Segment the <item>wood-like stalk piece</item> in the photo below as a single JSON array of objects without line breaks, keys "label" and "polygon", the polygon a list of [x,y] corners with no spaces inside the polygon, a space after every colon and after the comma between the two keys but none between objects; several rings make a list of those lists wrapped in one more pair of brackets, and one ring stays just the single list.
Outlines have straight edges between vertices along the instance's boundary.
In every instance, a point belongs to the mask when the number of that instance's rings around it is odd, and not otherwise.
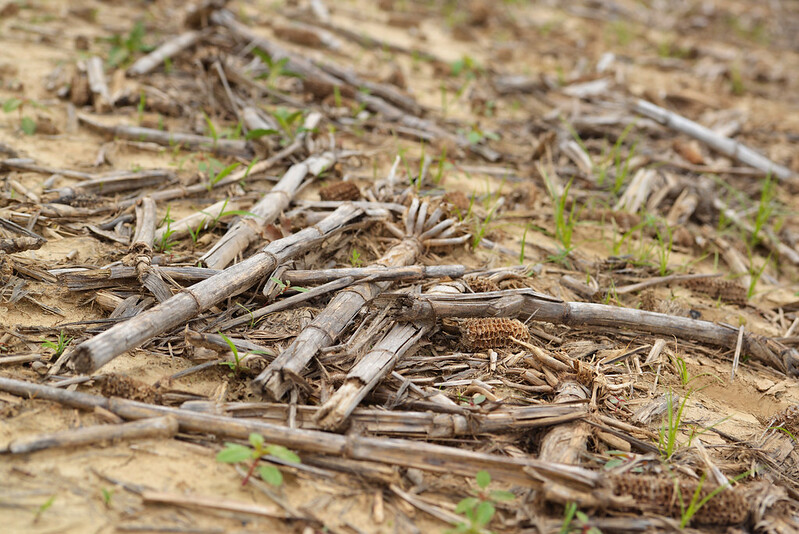
[{"label": "wood-like stalk piece", "polygon": [[173,37],[148,54],[138,59],[127,71],[128,76],[140,76],[148,73],[164,63],[166,59],[171,58],[186,49],[194,45],[204,34],[200,31],[195,31],[191,30]]},{"label": "wood-like stalk piece", "polygon": [[[398,360],[413,350],[420,339],[432,329],[434,322],[428,321],[416,324],[408,323],[395,324],[387,334],[362,358],[350,370],[342,386],[324,403],[316,416],[316,420],[323,429],[333,430],[342,428],[353,411],[358,405],[394,368]],[[464,286],[460,285],[438,285],[431,288],[428,294],[456,291]],[[417,222],[417,228],[423,226],[423,216]]]},{"label": "wood-like stalk piece", "polygon": [[339,279],[333,280],[327,283],[307,291],[304,291],[290,297],[282,299],[265,307],[231,320],[225,322],[217,327],[221,330],[227,330],[236,326],[252,322],[254,324],[257,320],[266,315],[291,308],[301,303],[321,295],[341,289],[351,285],[354,281],[354,277],[345,277]]},{"label": "wood-like stalk piece", "polygon": [[35,250],[41,248],[47,241],[34,237],[22,236],[24,237],[10,238],[0,238],[0,253],[15,253],[30,250]]},{"label": "wood-like stalk piece", "polygon": [[[225,27],[244,41],[255,45],[268,53],[273,61],[288,59],[286,67],[292,71],[302,75],[304,80],[320,82],[332,86],[344,87],[349,85],[337,77],[330,74],[309,60],[285,49],[274,42],[259,35],[237,20],[229,10],[221,9],[211,14],[210,18],[213,23]],[[364,104],[371,110],[384,116],[386,120],[399,123],[408,129],[421,131],[423,138],[435,137],[452,140],[460,146],[469,149],[491,161],[499,160],[500,155],[485,145],[470,143],[465,136],[452,134],[433,122],[405,112],[384,98],[358,90],[363,83],[354,87],[356,100]],[[334,69],[329,64],[324,67],[352,80],[359,79],[351,76],[341,69]],[[393,90],[390,97],[407,99]]]},{"label": "wood-like stalk piece", "polygon": [[104,62],[99,56],[92,56],[86,62],[87,73],[90,89],[94,96],[94,103],[95,109],[99,112],[105,112],[114,104],[107,84],[104,69]]},{"label": "wood-like stalk piece", "polygon": [[[291,386],[291,377],[300,376],[305,367],[322,348],[332,345],[354,317],[364,306],[388,288],[392,282],[363,282],[338,293],[328,305],[295,339],[255,380],[256,387],[261,388],[274,399],[280,399]],[[426,204],[414,199],[405,217],[407,236],[400,243],[389,249],[375,264],[390,267],[406,266],[414,263],[424,247],[417,237],[425,231],[425,220],[418,214],[427,212]]]},{"label": "wood-like stalk piece", "polygon": [[227,232],[201,259],[209,268],[222,269],[235,259],[237,255],[244,251],[254,242],[259,239],[264,228],[278,217],[288,205],[299,187],[307,175],[317,176],[336,162],[336,156],[332,153],[328,152],[318,156],[311,156],[303,162],[292,165],[280,181],[256,204],[249,210],[252,215],[245,215],[234,225]]},{"label": "wood-like stalk piece", "polygon": [[111,126],[100,123],[90,116],[83,114],[78,114],[79,122],[96,131],[112,137],[137,141],[148,141],[164,146],[180,146],[187,150],[198,151],[208,151],[216,154],[251,158],[253,153],[248,142],[239,140],[219,139],[214,139],[210,137],[183,133],[172,133],[149,128],[125,125],[119,125]]},{"label": "wood-like stalk piece", "polygon": [[174,222],[167,222],[157,229],[155,233],[155,243],[161,243],[166,238],[173,241],[181,239],[195,232],[199,229],[206,229],[210,223],[214,223],[223,217],[226,212],[239,211],[245,204],[237,200],[225,199]]},{"label": "wood-like stalk piece", "polygon": [[0,168],[50,175],[57,174],[69,178],[84,180],[91,180],[97,178],[97,175],[68,169],[61,169],[38,165],[32,159],[24,158],[10,158],[0,162]]},{"label": "wood-like stalk piece", "polygon": [[155,201],[148,197],[144,197],[135,209],[136,221],[136,229],[131,242],[130,250],[138,252],[147,253],[152,251],[155,239],[155,230],[157,223],[157,214]]},{"label": "wood-like stalk piece", "polygon": [[[520,407],[502,407],[488,413],[462,409],[463,413],[436,413],[432,411],[409,411],[405,410],[389,411],[383,409],[355,408],[351,415],[352,422],[369,433],[384,435],[411,436],[435,439],[468,435],[514,432],[521,430],[560,424],[586,416],[585,406],[576,404],[559,405],[539,405]],[[281,403],[233,403],[221,404],[205,401],[189,401],[182,405],[183,409],[208,413],[221,413],[239,418],[256,417],[262,421],[285,425],[293,406]],[[298,428],[312,430],[322,429],[317,422],[321,407],[300,405],[296,407],[296,423]]]},{"label": "wood-like stalk piece", "polygon": [[291,518],[281,511],[276,507],[269,507],[227,499],[221,499],[217,496],[209,497],[194,495],[186,495],[153,491],[144,491],[141,496],[144,502],[174,505],[196,508],[226,511],[238,514],[247,514],[265,517],[285,519]]},{"label": "wood-like stalk piece", "polygon": [[106,195],[161,185],[165,181],[174,179],[175,175],[173,171],[162,169],[150,169],[141,171],[133,172],[126,171],[109,173],[92,178],[67,187],[59,188],[55,190],[63,195],[78,193],[86,193]]},{"label": "wood-like stalk piece", "polygon": [[418,325],[409,323],[395,325],[348,373],[343,385],[324,403],[315,418],[322,429],[333,430],[342,428],[352,412],[371,390],[388,374],[392,371],[397,361],[404,355],[413,350],[420,339],[432,329],[432,323]]},{"label": "wood-like stalk piece", "polygon": [[178,422],[174,417],[166,415],[123,424],[107,425],[100,425],[17,439],[9,443],[1,452],[16,454],[22,454],[59,447],[73,447],[116,440],[127,440],[153,438],[168,438],[174,436],[178,430]]},{"label": "wood-like stalk piece", "polygon": [[191,412],[186,410],[144,403],[118,398],[108,398],[0,377],[0,390],[20,396],[57,402],[80,409],[92,410],[96,407],[104,408],[125,419],[139,419],[169,415],[177,419],[181,431],[215,435],[221,437],[248,439],[250,433],[258,433],[264,436],[266,442],[285,446],[297,450],[415,468],[433,472],[456,474],[471,477],[480,470],[487,470],[494,481],[528,487],[538,485],[526,472],[541,476],[548,475],[576,483],[596,483],[602,475],[574,467],[549,464],[529,458],[513,458],[485,453],[474,452],[458,448],[394,438],[374,438],[355,435],[346,436],[320,431],[303,430],[252,420]]},{"label": "wood-like stalk piece", "polygon": [[227,269],[212,277],[183,290],[166,301],[124,322],[119,323],[97,336],[78,345],[70,356],[80,373],[93,372],[123,353],[173,328],[179,326],[203,311],[227,298],[242,292],[275,269],[278,265],[307,250],[332,233],[341,229],[361,214],[361,210],[350,206],[344,206],[333,213],[317,225],[273,242],[257,253],[242,262]]},{"label": "wood-like stalk piece", "polygon": [[693,121],[644,100],[636,100],[632,106],[635,111],[656,121],[667,127],[698,139],[719,152],[762,171],[771,174],[784,181],[796,179],[794,173],[786,167],[775,163],[766,157],[728,137],[721,136],[709,129]]},{"label": "wood-like stalk piece", "polygon": [[[539,455],[540,460],[573,465],[579,465],[587,449],[587,439],[591,432],[590,426],[586,422],[577,421],[566,424],[559,425],[549,430],[542,439]],[[583,386],[573,381],[566,381],[559,384],[553,403],[557,404],[584,400],[589,396]]]},{"label": "wood-like stalk piece", "polygon": [[693,280],[709,278],[716,278],[722,275],[718,273],[710,274],[675,274],[653,278],[632,284],[615,288],[613,292],[620,295],[631,293],[645,289],[650,287],[689,280]]},{"label": "wood-like stalk piece", "polygon": [[[407,310],[402,314],[406,320],[415,321],[437,317],[483,317],[489,308],[501,313],[507,310],[507,316],[517,316],[524,319],[532,316],[533,320],[569,326],[611,328],[617,330],[627,330],[687,339],[734,349],[737,343],[738,329],[705,321],[634,309],[623,308],[600,304],[562,301],[527,289],[521,289],[460,296],[425,295],[421,296],[405,295],[395,296]],[[772,339],[747,332],[743,341],[743,350],[766,364],[792,376],[799,375],[799,352]],[[513,306],[502,306],[502,300],[510,297],[515,301]],[[515,302],[520,296],[523,300],[520,306]]]},{"label": "wood-like stalk piece", "polygon": [[412,281],[430,278],[439,278],[443,277],[460,278],[465,272],[465,266],[459,265],[421,266],[417,265],[398,267],[388,267],[380,265],[361,268],[351,268],[308,270],[288,270],[281,277],[282,281],[295,285],[311,285],[325,283],[345,277],[352,277],[357,280],[364,278],[369,278],[375,281]]}]

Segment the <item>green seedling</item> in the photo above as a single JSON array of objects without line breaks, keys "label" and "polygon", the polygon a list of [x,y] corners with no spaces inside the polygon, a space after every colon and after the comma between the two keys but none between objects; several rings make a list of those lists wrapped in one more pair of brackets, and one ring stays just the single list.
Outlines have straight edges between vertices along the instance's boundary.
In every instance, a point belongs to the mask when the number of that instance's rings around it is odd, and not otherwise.
[{"label": "green seedling", "polygon": [[58,495],[54,495],[49,498],[41,505],[38,507],[34,513],[34,517],[33,522],[36,523],[40,520],[42,515],[49,509],[52,507],[57,496]]},{"label": "green seedling", "polygon": [[235,161],[234,163],[225,167],[215,174],[209,174],[209,183],[207,187],[209,191],[219,182],[235,170],[241,164]]},{"label": "green seedling", "polygon": [[20,123],[20,129],[27,135],[34,135],[37,128],[37,124],[31,117],[22,115],[25,105],[31,105],[37,107],[43,107],[42,105],[28,99],[8,98],[3,104],[3,111],[6,113],[18,112]]},{"label": "green seedling", "polygon": [[269,280],[276,284],[276,286],[281,289],[280,294],[281,294],[290,289],[292,289],[301,292],[307,292],[311,290],[303,287],[297,286],[292,286],[289,282],[285,282],[275,277],[270,277]]},{"label": "green seedling", "polygon": [[483,131],[476,125],[465,135],[470,145],[476,145],[482,143],[485,139],[496,140],[494,141],[501,139],[496,133],[488,131]]},{"label": "green seedling", "polygon": [[230,349],[233,355],[234,359],[233,361],[225,361],[220,363],[220,365],[227,365],[231,370],[234,374],[238,374],[240,370],[241,358],[239,354],[238,349],[231,339],[226,336],[219,331],[218,333],[223,339]]},{"label": "green seedling", "polygon": [[342,101],[340,89],[338,85],[334,85],[333,88],[334,99],[334,103],[336,108],[341,108],[342,106]]},{"label": "green seedling", "polygon": [[144,42],[145,30],[144,24],[140,21],[137,21],[127,36],[116,35],[106,40],[111,44],[111,49],[107,61],[108,65],[112,67],[117,67],[124,66],[132,62],[135,55],[152,51],[155,47]]},{"label": "green seedling", "polygon": [[444,146],[440,155],[438,159],[438,163],[433,181],[437,187],[441,182],[445,171],[453,166],[447,161],[446,157],[447,151],[446,146]]},{"label": "green seedling", "polygon": [[525,254],[526,238],[530,225],[525,225],[520,245],[519,265],[524,265]]},{"label": "green seedling", "polygon": [[252,311],[241,303],[236,303],[238,307],[242,309],[250,316],[250,320],[249,327],[252,328],[255,326],[255,319],[256,319]]},{"label": "green seedling", "polygon": [[137,106],[137,120],[140,125],[142,122],[143,116],[146,106],[146,93],[142,90],[140,94],[139,102]]},{"label": "green seedling", "polygon": [[61,331],[56,342],[45,340],[41,343],[43,348],[48,348],[54,350],[53,358],[57,358],[62,355],[65,350],[70,343],[74,339],[71,337],[67,338],[65,332]]},{"label": "green seedling", "polygon": [[355,248],[353,248],[349,259],[351,266],[356,268],[362,266],[361,253]]},{"label": "green seedling", "polygon": [[677,496],[680,503],[681,513],[680,528],[686,528],[692,519],[701,508],[721,492],[730,487],[732,483],[736,482],[748,476],[755,471],[749,470],[736,476],[731,480],[717,487],[703,498],[699,498],[703,486],[707,476],[703,473],[690,501],[689,505],[685,508],[683,497],[679,489],[679,485],[675,480],[675,484],[677,491]]},{"label": "green seedling", "polygon": [[[292,112],[283,107],[279,107],[270,113],[281,128],[288,136],[292,142],[298,134],[306,130],[301,125],[305,114],[300,110]],[[287,141],[284,139],[281,144],[283,145],[287,144]]]},{"label": "green seedling", "polygon": [[740,68],[736,63],[730,67],[729,71],[730,83],[730,87],[732,94],[736,96],[740,96],[744,94],[745,90]]},{"label": "green seedling", "polygon": [[252,51],[264,64],[268,70],[266,73],[259,74],[256,78],[258,80],[263,80],[268,88],[275,89],[278,79],[282,77],[289,77],[302,78],[300,74],[292,71],[286,67],[289,61],[288,57],[275,61],[267,52],[257,48]]},{"label": "green seedling", "polygon": [[265,443],[264,436],[252,432],[249,436],[250,447],[234,443],[225,443],[225,448],[216,455],[217,462],[234,464],[242,462],[250,462],[250,467],[241,484],[246,485],[257,468],[260,476],[263,480],[271,485],[278,487],[283,484],[283,476],[280,470],[272,465],[258,465],[261,459],[268,456],[276,458],[285,462],[298,464],[302,462],[295,453],[283,446]]},{"label": "green seedling", "polygon": [[486,528],[496,513],[495,503],[514,500],[516,497],[512,492],[499,490],[486,491],[491,482],[490,474],[486,471],[479,471],[475,477],[479,490],[471,490],[472,496],[461,500],[456,507],[455,513],[463,515],[463,520],[455,524],[454,528],[446,530],[446,534],[488,534],[492,532]]},{"label": "green seedling", "polygon": [[110,508],[114,491],[113,489],[101,488],[101,491],[103,502],[106,508]]},{"label": "green seedling", "polygon": [[171,206],[168,205],[164,218],[159,226],[166,225],[166,229],[162,235],[160,241],[155,244],[157,252],[166,253],[176,244],[170,238],[174,234],[175,230],[171,229],[171,223],[175,221],[170,216]]},{"label": "green seedling", "polygon": [[573,532],[577,532],[583,534],[602,534],[601,530],[596,527],[590,526],[590,520],[586,514],[577,509],[577,503],[572,501],[567,504],[564,509],[564,518],[558,534],[569,534]]},{"label": "green seedling", "polygon": [[753,228],[749,241],[749,247],[753,249],[762,241],[761,234],[775,210],[774,202],[776,194],[776,184],[772,179],[770,173],[766,177],[762,187],[755,217],[752,224]]},{"label": "green seedling", "polygon": [[216,148],[219,139],[219,135],[217,131],[216,127],[208,115],[203,111],[203,116],[205,120],[208,130],[210,136],[213,140],[213,147]]},{"label": "green seedling", "polygon": [[761,277],[765,269],[771,260],[772,254],[770,253],[767,259],[763,263],[760,268],[756,268],[754,264],[753,259],[750,252],[749,267],[749,272],[751,281],[747,290],[747,298],[750,299],[755,295],[756,285]]},{"label": "green seedling", "polygon": [[683,412],[688,399],[694,390],[691,390],[685,394],[678,408],[675,410],[673,393],[670,390],[666,395],[666,414],[659,432],[659,437],[658,444],[662,457],[667,461],[679,447],[677,437],[682,421]]},{"label": "green seedling", "polygon": [[576,202],[571,203],[571,209],[567,212],[568,195],[573,182],[573,177],[564,188],[562,193],[558,194],[553,184],[546,173],[543,173],[544,179],[553,202],[553,206],[555,227],[555,236],[562,246],[562,251],[567,253],[571,251],[573,231],[576,224]]}]

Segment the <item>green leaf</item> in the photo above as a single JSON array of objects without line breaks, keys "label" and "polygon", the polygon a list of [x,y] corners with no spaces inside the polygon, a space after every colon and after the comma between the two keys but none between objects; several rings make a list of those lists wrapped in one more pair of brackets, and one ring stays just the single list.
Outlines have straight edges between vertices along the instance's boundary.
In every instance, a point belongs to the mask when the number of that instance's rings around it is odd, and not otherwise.
[{"label": "green leaf", "polygon": [[231,351],[236,359],[237,363],[238,361],[238,350],[234,343],[228,337],[221,333],[221,331],[220,330],[219,334],[223,339],[229,347]]},{"label": "green leaf", "polygon": [[128,50],[121,46],[113,46],[110,51],[107,62],[110,66],[115,67],[125,62],[129,55]]},{"label": "green leaf", "polygon": [[499,490],[495,490],[490,492],[490,497],[496,501],[511,501],[515,499],[516,495],[509,491]]},{"label": "green leaf", "polygon": [[216,461],[224,463],[236,463],[248,460],[253,457],[253,451],[248,447],[239,444],[231,443],[226,443],[226,448],[219,452],[216,457]]},{"label": "green leaf", "polygon": [[467,533],[471,530],[468,524],[464,522],[458,522],[454,528],[446,530],[444,534],[460,534]]},{"label": "green leaf", "polygon": [[468,497],[461,500],[456,507],[455,513],[462,514],[472,510],[476,506],[477,506],[480,500],[474,497]]},{"label": "green leaf", "polygon": [[477,144],[481,141],[483,137],[480,132],[474,131],[469,132],[467,136],[467,139],[470,144]]},{"label": "green leaf", "polygon": [[[260,58],[263,63],[272,70],[273,66],[273,62],[271,57],[268,53],[258,48],[253,49],[253,54]],[[280,65],[280,60],[277,64]]]},{"label": "green leaf", "polygon": [[263,465],[258,468],[259,473],[262,479],[269,484],[277,487],[281,485],[283,481],[283,477],[281,471],[274,466],[270,465]]},{"label": "green leaf", "polygon": [[33,135],[36,131],[37,126],[35,121],[28,116],[22,118],[21,123],[21,128],[25,134],[29,135]]},{"label": "green leaf", "polygon": [[218,140],[218,133],[215,126],[208,115],[203,112],[203,115],[205,119],[210,134],[210,138],[211,136],[215,142]]},{"label": "green leaf", "polygon": [[278,130],[270,129],[256,129],[249,131],[245,137],[246,140],[251,140],[258,139],[265,136],[279,134]]},{"label": "green leaf", "polygon": [[495,513],[495,508],[493,504],[489,501],[483,501],[478,504],[476,511],[475,518],[475,523],[481,527],[487,525],[491,520]]},{"label": "green leaf", "polygon": [[251,433],[249,436],[249,441],[251,445],[255,448],[262,448],[264,443],[264,438],[262,435],[255,433]]},{"label": "green leaf", "polygon": [[478,394],[473,397],[472,402],[477,405],[481,404],[481,403],[485,402],[486,398],[486,396],[482,394]]},{"label": "green leaf", "polygon": [[259,218],[257,214],[244,210],[229,210],[221,212],[218,217],[221,218],[227,216],[233,215],[242,216],[249,216]]},{"label": "green leaf", "polygon": [[489,473],[484,470],[480,470],[476,475],[476,479],[477,483],[480,488],[485,489],[489,485],[491,481],[491,477]]},{"label": "green leaf", "polygon": [[241,164],[237,162],[228,166],[223,169],[213,178],[212,183],[216,184],[238,167]]},{"label": "green leaf", "polygon": [[275,457],[290,463],[301,463],[300,457],[292,451],[283,446],[278,445],[270,444],[265,449],[267,453]]},{"label": "green leaf", "polygon": [[10,98],[4,102],[3,107],[3,111],[7,113],[14,111],[19,108],[22,104],[22,100],[15,98]]}]

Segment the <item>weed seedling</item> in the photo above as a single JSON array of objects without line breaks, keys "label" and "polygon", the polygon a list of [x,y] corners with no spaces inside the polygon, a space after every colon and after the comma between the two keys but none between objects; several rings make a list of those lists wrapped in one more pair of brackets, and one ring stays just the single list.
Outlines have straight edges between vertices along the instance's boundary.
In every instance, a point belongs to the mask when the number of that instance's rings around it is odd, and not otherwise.
[{"label": "weed seedling", "polygon": [[101,491],[103,502],[106,508],[110,508],[112,499],[114,493],[114,489],[101,488]]},{"label": "weed seedling", "polygon": [[588,516],[583,512],[577,510],[577,503],[572,501],[565,506],[564,513],[564,518],[558,534],[569,534],[573,532],[578,532],[582,534],[602,534],[600,529],[590,526]]},{"label": "weed seedling", "polygon": [[765,261],[760,268],[756,268],[754,264],[753,259],[750,253],[749,266],[749,272],[751,280],[750,284],[747,290],[747,299],[751,299],[755,293],[756,286],[765,269],[768,265],[771,260],[772,254],[770,253],[768,257]]},{"label": "weed seedling", "polygon": [[141,21],[137,21],[127,36],[115,35],[108,40],[112,46],[107,61],[108,65],[112,67],[117,67],[122,66],[132,61],[133,57],[138,53],[148,53],[155,47],[144,43],[145,30],[144,25]]},{"label": "weed seedling", "polygon": [[258,465],[260,460],[267,455],[291,463],[301,463],[300,458],[291,450],[279,445],[265,443],[264,436],[252,432],[249,436],[250,447],[234,443],[225,443],[225,448],[216,455],[217,462],[234,464],[247,461],[251,462],[247,473],[241,484],[245,486],[257,468],[259,476],[266,482],[277,487],[283,483],[283,476],[280,470],[272,465]]},{"label": "weed seedling", "polygon": [[239,355],[238,349],[234,343],[226,336],[219,331],[219,334],[223,339],[229,347],[233,355],[234,359],[233,361],[227,361],[221,362],[221,365],[227,365],[235,375],[240,371],[240,366],[241,358]]},{"label": "weed seedling", "polygon": [[678,408],[675,410],[673,393],[670,390],[666,395],[666,414],[659,432],[659,436],[658,443],[661,454],[665,460],[669,459],[679,447],[677,436],[682,420],[683,412],[688,399],[693,392],[692,390],[685,394]]},{"label": "weed seedling", "polygon": [[161,237],[160,242],[156,243],[156,251],[163,253],[168,252],[173,247],[175,243],[171,241],[171,237],[175,230],[171,229],[171,223],[175,221],[170,216],[170,212],[171,206],[167,205],[166,213],[163,220],[159,226],[166,225],[166,229]]},{"label": "weed seedling", "polygon": [[485,528],[496,513],[495,503],[514,500],[516,497],[512,492],[499,490],[486,491],[491,482],[490,474],[486,471],[479,471],[475,477],[479,490],[472,492],[473,496],[461,500],[456,507],[455,512],[464,516],[464,520],[456,524],[454,528],[447,530],[446,534],[487,534],[491,532]]},{"label": "weed seedling", "polygon": [[6,113],[11,113],[15,111],[18,111],[20,122],[20,129],[27,135],[31,135],[35,134],[37,126],[35,121],[31,117],[22,115],[23,109],[26,104],[32,105],[38,107],[43,107],[42,105],[28,99],[10,98],[3,103],[3,111]]},{"label": "weed seedling", "polygon": [[[301,125],[303,117],[303,111],[297,111],[291,112],[282,107],[279,107],[270,113],[281,128],[288,136],[291,142],[295,139],[296,135],[306,130]],[[287,142],[285,138],[281,143],[284,147]]]},{"label": "weed seedling", "polygon": [[55,494],[48,499],[44,503],[38,507],[34,513],[34,517],[33,522],[36,523],[40,520],[41,516],[50,508],[51,508],[57,496]]},{"label": "weed seedling", "polygon": [[567,211],[566,207],[568,199],[568,195],[573,182],[573,177],[568,183],[560,194],[557,193],[553,184],[545,173],[544,178],[551,197],[553,202],[553,206],[555,227],[555,235],[557,239],[561,243],[563,250],[567,254],[572,250],[572,236],[576,221],[575,213],[576,209],[576,203],[572,203],[571,210]]},{"label": "weed seedling", "polygon": [[49,348],[54,350],[53,358],[57,358],[62,355],[66,348],[70,343],[74,339],[71,337],[67,338],[64,332],[62,330],[59,334],[57,342],[46,340],[42,341],[42,348]]},{"label": "weed seedling", "polygon": [[350,256],[349,261],[352,267],[357,268],[362,266],[361,253],[357,249],[353,248]]},{"label": "weed seedling", "polygon": [[264,81],[268,88],[272,89],[276,89],[276,83],[279,78],[284,76],[301,78],[301,75],[286,68],[289,58],[287,57],[274,61],[270,55],[262,50],[257,48],[252,51],[264,64],[268,68],[268,72],[260,74],[255,78]]},{"label": "weed seedling", "polygon": [[736,476],[730,481],[722,485],[717,487],[702,499],[699,498],[703,486],[706,478],[704,472],[702,475],[696,489],[693,494],[688,507],[685,507],[682,495],[679,490],[679,484],[676,485],[677,493],[681,508],[681,513],[680,528],[685,528],[698,511],[708,502],[722,491],[728,488],[731,484],[740,480],[752,474],[754,470],[749,470]]}]

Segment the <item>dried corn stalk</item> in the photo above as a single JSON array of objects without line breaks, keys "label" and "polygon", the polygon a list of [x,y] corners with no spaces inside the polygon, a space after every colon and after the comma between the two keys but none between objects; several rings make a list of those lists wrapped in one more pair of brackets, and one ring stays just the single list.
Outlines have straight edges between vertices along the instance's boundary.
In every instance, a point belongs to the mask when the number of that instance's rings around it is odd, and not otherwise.
[{"label": "dried corn stalk", "polygon": [[[313,322],[300,333],[290,346],[279,355],[255,380],[255,384],[274,399],[279,399],[290,389],[292,377],[300,375],[311,360],[322,348],[332,345],[341,333],[363,307],[390,286],[391,282],[368,282],[358,284],[338,293],[323,312],[318,315]],[[428,203],[421,203],[415,198],[405,217],[405,236],[401,242],[387,251],[375,264],[390,267],[403,266],[413,264],[421,253],[426,243],[436,239],[447,238],[455,232],[455,222],[451,218],[438,223],[442,211],[437,210],[427,217]],[[455,239],[464,240],[464,235]]]},{"label": "dried corn stalk", "polygon": [[184,323],[215,304],[245,290],[270,273],[280,264],[297,255],[308,250],[330,234],[341,229],[348,223],[361,215],[362,211],[350,205],[345,205],[338,209],[318,224],[287,237],[273,242],[249,258],[211,277],[183,290],[159,305],[124,322],[119,323],[95,337],[78,345],[69,355],[79,372],[92,372],[126,351]]}]

